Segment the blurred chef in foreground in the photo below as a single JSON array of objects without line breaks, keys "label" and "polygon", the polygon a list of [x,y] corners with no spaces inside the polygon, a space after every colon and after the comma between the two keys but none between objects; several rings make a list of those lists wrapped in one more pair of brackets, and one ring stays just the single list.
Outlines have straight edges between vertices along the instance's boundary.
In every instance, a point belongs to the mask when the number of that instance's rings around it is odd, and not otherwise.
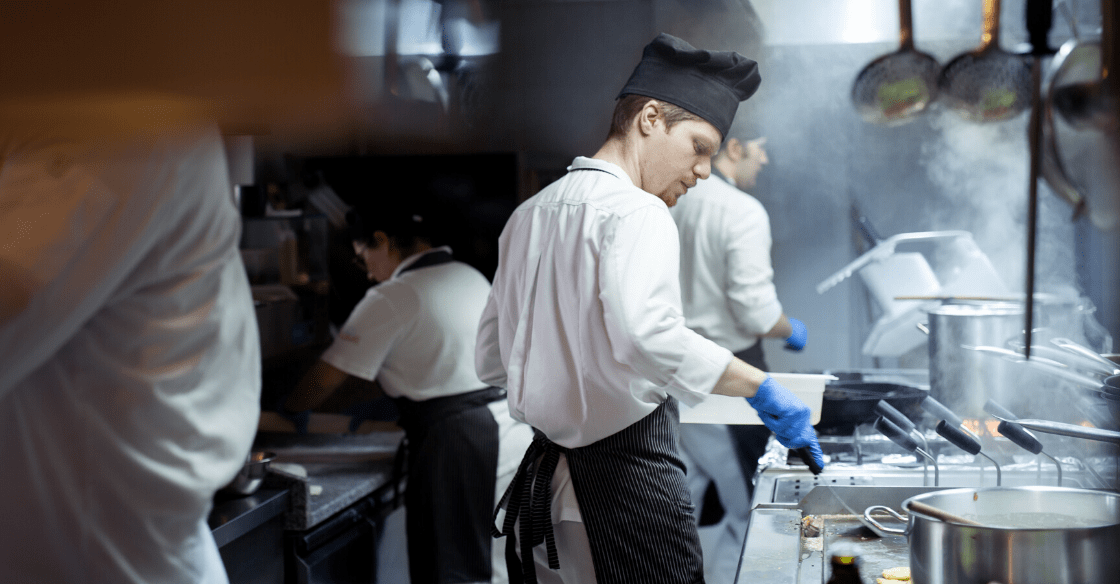
[{"label": "blurred chef in foreground", "polygon": [[416,584],[506,583],[506,567],[500,547],[491,540],[489,527],[492,510],[509,483],[532,438],[531,428],[511,418],[503,390],[483,383],[474,370],[475,334],[490,288],[488,280],[473,267],[453,259],[451,247],[438,244],[443,229],[434,214],[410,197],[400,202],[387,195],[364,214],[352,211],[347,215],[355,252],[365,266],[370,280],[376,281],[346,320],[338,337],[301,381],[283,405],[287,418],[299,421],[353,376],[377,383],[396,402],[405,436],[408,481],[405,497],[410,581]]},{"label": "blurred chef in foreground", "polygon": [[247,458],[259,418],[260,372],[259,340],[249,285],[239,254],[240,217],[234,203],[218,121],[268,128],[271,119],[311,119],[321,98],[336,91],[330,3],[290,0],[225,3],[216,0],[94,3],[44,0],[5,10],[0,21],[0,53],[19,57],[0,59],[0,329],[0,513],[7,533],[0,548],[0,582],[225,584],[228,580],[207,521],[214,493],[233,478]]},{"label": "blurred chef in foreground", "polygon": [[688,188],[709,175],[710,165],[740,103],[754,93],[761,82],[756,63],[736,53],[700,50],[671,35],[660,34],[645,49],[641,60],[619,95],[607,141],[592,158],[577,157],[563,177],[520,205],[506,224],[499,241],[499,265],[479,330],[476,366],[483,381],[508,388],[510,411],[538,431],[498,513],[496,530],[505,536],[511,581],[584,583],[650,582],[691,584],[704,581],[700,545],[677,443],[679,426],[678,400],[693,405],[713,394],[745,397],[786,446],[810,448],[821,458],[808,407],[764,372],[733,357],[730,351],[688,329],[681,312],[678,233],[668,210]]},{"label": "blurred chef in foreground", "polygon": [[0,244],[0,278],[22,290],[22,298],[4,297],[0,334],[0,467],[0,513],[9,532],[0,550],[0,580],[7,582],[150,582],[223,583],[227,577],[206,520],[215,491],[231,480],[245,460],[255,434],[260,392],[259,340],[248,282],[237,248],[241,220],[231,198],[223,147],[216,126],[165,126],[161,128],[93,139],[44,131],[0,135],[0,233],[8,234]]},{"label": "blurred chef in foreground", "polygon": [[[678,227],[681,252],[681,285],[683,312],[688,327],[732,352],[738,358],[762,370],[770,370],[763,353],[761,338],[785,339],[787,349],[801,351],[807,342],[807,327],[800,321],[786,316],[776,295],[770,258],[771,234],[768,213],[759,201],[744,191],[751,188],[768,159],[764,146],[765,138],[746,140],[729,136],[712,162],[711,177],[700,181],[669,210]],[[688,467],[688,479],[699,520],[702,496],[713,481],[725,514],[710,548],[705,550],[706,569],[712,582],[734,580],[738,553],[745,538],[752,490],[751,481],[771,433],[765,426],[738,425],[686,424],[681,427],[681,451]]]}]

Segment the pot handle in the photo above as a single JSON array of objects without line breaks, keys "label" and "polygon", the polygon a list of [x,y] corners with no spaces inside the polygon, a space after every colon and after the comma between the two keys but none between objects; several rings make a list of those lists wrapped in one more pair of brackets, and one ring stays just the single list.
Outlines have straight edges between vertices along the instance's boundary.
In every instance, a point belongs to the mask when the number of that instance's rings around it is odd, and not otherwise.
[{"label": "pot handle", "polygon": [[916,328],[917,328],[926,335],[930,335],[930,330],[927,323],[915,323]]},{"label": "pot handle", "polygon": [[871,513],[877,510],[881,510],[904,522],[908,522],[908,519],[892,509],[888,507],[880,505],[875,505],[866,508],[863,514],[863,518],[878,529],[886,533],[897,535],[908,535],[909,526],[905,529],[888,528],[879,523],[871,517]]}]

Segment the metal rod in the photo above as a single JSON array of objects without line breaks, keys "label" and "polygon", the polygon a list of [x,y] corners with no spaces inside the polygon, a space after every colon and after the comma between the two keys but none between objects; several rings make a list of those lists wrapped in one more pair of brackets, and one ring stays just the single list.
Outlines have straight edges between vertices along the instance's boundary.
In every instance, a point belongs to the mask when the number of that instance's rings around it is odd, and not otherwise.
[{"label": "metal rod", "polygon": [[1032,103],[1029,127],[1030,166],[1028,192],[1027,245],[1025,299],[1025,340],[1024,355],[1029,360],[1031,355],[1034,299],[1035,267],[1038,203],[1038,179],[1040,174],[1041,160],[1040,150],[1042,123],[1042,110],[1040,97],[1041,77],[1041,55],[1033,55],[1032,60]]},{"label": "metal rod", "polygon": [[[925,437],[924,434],[916,429],[911,431],[911,435],[916,436],[926,451],[929,451],[928,442]],[[927,461],[924,457],[922,460],[923,468],[923,486],[928,486],[928,465]]]},{"label": "metal rod", "polygon": [[1062,486],[1062,472],[1061,463],[1055,458],[1044,451],[1040,453],[1051,459],[1055,464],[1057,468],[1057,486]]},{"label": "metal rod", "polygon": [[929,453],[918,447],[915,451],[924,457],[931,462],[934,468],[935,475],[934,486],[937,487],[939,486],[939,468],[937,462]]},{"label": "metal rod", "polygon": [[991,461],[995,467],[997,476],[996,486],[1001,486],[1001,470],[999,464],[992,458],[986,454],[981,451],[979,455],[984,457]]}]

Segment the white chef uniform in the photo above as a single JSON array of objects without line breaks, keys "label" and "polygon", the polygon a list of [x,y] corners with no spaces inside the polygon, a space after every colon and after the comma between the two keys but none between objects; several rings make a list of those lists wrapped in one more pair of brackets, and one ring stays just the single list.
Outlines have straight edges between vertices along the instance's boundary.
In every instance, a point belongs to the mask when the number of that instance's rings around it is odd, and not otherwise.
[{"label": "white chef uniform", "polygon": [[[466,393],[486,388],[474,368],[475,338],[478,323],[490,291],[490,284],[480,272],[465,263],[453,261],[412,270],[417,262],[441,252],[450,254],[450,247],[439,247],[410,256],[402,261],[388,280],[370,288],[349,316],[338,337],[322,356],[322,360],[349,374],[368,380],[376,379],[387,395],[419,402]],[[495,505],[508,486],[532,437],[532,428],[513,419],[504,399],[486,404],[497,425],[498,443],[497,478],[493,501]],[[504,556],[499,545],[491,545],[492,584],[507,582]],[[464,486],[447,485],[453,489],[463,490]]]},{"label": "white chef uniform", "polygon": [[681,253],[681,285],[682,305],[688,327],[722,346],[738,352],[754,346],[761,336],[772,329],[783,313],[773,282],[773,269],[771,265],[771,234],[768,214],[760,202],[714,173],[710,178],[699,181],[669,210],[677,224],[690,226],[680,231]]},{"label": "white chef uniform", "polygon": [[259,417],[260,373],[259,340],[247,278],[237,250],[241,219],[232,202],[222,143],[216,129],[189,132],[168,129],[165,135],[68,142],[63,140],[0,138],[0,277],[9,285],[25,287],[27,304],[3,307],[6,320],[0,319],[0,432],[0,512],[7,534],[0,548],[0,582],[223,583],[228,581],[206,520],[215,491],[233,478],[248,454]]},{"label": "white chef uniform", "polygon": [[[519,206],[508,221],[499,242],[500,263],[480,326],[476,363],[480,377],[489,384],[507,387],[512,415],[543,432],[550,441],[567,448],[588,446],[622,431],[650,415],[670,397],[693,406],[709,394],[733,357],[730,352],[686,328],[680,309],[677,230],[664,202],[637,187],[619,166],[597,159],[577,157],[565,176]],[[563,454],[552,478],[552,524],[582,520]],[[557,526],[558,548],[564,552],[565,528]],[[561,561],[561,570],[573,567]]]}]

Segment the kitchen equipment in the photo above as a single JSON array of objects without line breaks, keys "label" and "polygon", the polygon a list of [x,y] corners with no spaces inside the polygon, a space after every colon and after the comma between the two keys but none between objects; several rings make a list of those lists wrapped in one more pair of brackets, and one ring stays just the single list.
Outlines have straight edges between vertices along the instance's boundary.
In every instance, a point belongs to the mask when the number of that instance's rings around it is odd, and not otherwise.
[{"label": "kitchen equipment", "polygon": [[1101,383],[1098,378],[1077,372],[1064,364],[1044,357],[1034,356],[1028,359],[1022,354],[1013,350],[996,347],[962,345],[962,349],[973,351],[983,354],[1002,357],[1005,361],[1023,366],[1028,369],[1040,372],[1074,384],[1083,388],[1099,392],[1101,391]]},{"label": "kitchen equipment", "polygon": [[1055,458],[1043,451],[1043,445],[1031,434],[1016,423],[1010,421],[1018,417],[990,399],[984,406],[985,412],[1004,418],[997,427],[997,432],[1015,444],[1035,455],[1042,454],[1052,460],[1056,466],[1057,472],[1057,485],[1062,487],[1062,470],[1060,462]]},{"label": "kitchen equipment", "polygon": [[951,425],[944,420],[940,420],[936,427],[936,432],[951,443],[974,456],[978,455],[988,459],[995,466],[996,472],[996,486],[1002,485],[1002,474],[1000,466],[996,460],[984,453],[982,451],[980,442],[972,438],[957,426]]},{"label": "kitchen equipment", "polygon": [[[921,443],[922,449],[927,452],[931,452],[927,441],[924,435],[908,417],[884,400],[879,400],[875,407],[875,412],[884,418],[890,421],[904,431]],[[923,458],[923,471],[928,473],[928,461]]]},{"label": "kitchen equipment", "polygon": [[[965,525],[978,526],[983,526],[983,524],[976,521],[953,514],[943,510],[918,501],[910,501],[908,508],[912,511],[943,521]],[[900,517],[895,516],[901,520],[905,520]]]},{"label": "kitchen equipment", "polygon": [[985,400],[992,399],[1015,406],[1022,402],[1018,390],[1021,386],[1021,368],[1006,360],[992,359],[980,352],[963,348],[979,346],[1002,347],[1009,341],[1021,337],[1023,312],[1022,306],[1014,303],[945,304],[930,310],[928,314],[929,326],[930,395],[951,410],[966,417],[980,417]]},{"label": "kitchen equipment", "polygon": [[[871,513],[890,509],[880,505],[868,507],[864,512],[864,519],[879,526],[883,532],[908,536],[912,581],[924,584],[953,584],[961,582],[1014,582],[1018,584],[1067,584],[1115,581],[1120,568],[1120,498],[1116,493],[1058,487],[1026,487],[968,488],[943,490],[910,497],[901,505],[908,513],[905,529],[883,526]],[[922,503],[949,513],[978,521],[982,527],[942,521],[915,508],[912,503]]]},{"label": "kitchen equipment", "polygon": [[256,450],[249,453],[246,460],[241,469],[230,483],[221,488],[219,492],[225,494],[239,496],[244,496],[252,494],[259,488],[261,483],[268,472],[270,463],[276,458],[273,452]]},{"label": "kitchen equipment", "polygon": [[860,381],[856,380],[841,380],[828,383],[824,390],[820,420],[814,426],[819,433],[850,434],[857,425],[873,422],[877,415],[875,409],[878,402],[884,401],[895,408],[910,415],[920,415],[919,404],[929,392],[919,388],[893,383]]},{"label": "kitchen equipment", "polygon": [[[757,413],[744,398],[719,395],[709,395],[705,400],[694,406],[680,405],[680,422],[685,423],[700,423],[762,425]],[[823,395],[828,381],[838,379],[833,375],[822,374],[769,373],[778,383],[789,390],[811,408],[811,423],[815,425],[821,420]]]},{"label": "kitchen equipment", "polygon": [[[940,474],[938,464],[936,458],[918,446],[917,442],[906,432],[901,428],[889,420],[883,417],[879,417],[874,423],[874,428],[893,442],[907,451],[915,453],[921,456],[927,461],[933,465],[935,473],[934,476],[934,487],[939,486],[940,480]],[[926,477],[923,475],[923,485],[927,482]]]},{"label": "kitchen equipment", "polygon": [[1116,364],[1092,350],[1069,339],[1062,337],[1051,338],[1051,343],[1076,355],[1084,357],[1095,364],[1099,372],[1108,375],[1113,375],[1120,374],[1120,368],[1117,368]]},{"label": "kitchen equipment", "polygon": [[[861,349],[865,355],[897,357],[925,343],[925,338],[914,326],[925,320],[924,311],[935,303],[923,297],[942,296],[1004,296],[1010,294],[987,257],[977,246],[969,232],[953,230],[896,234],[883,240],[852,262],[817,285],[816,292],[822,294],[857,272],[882,312]],[[912,296],[916,299],[897,299]]]},{"label": "kitchen equipment", "polygon": [[983,32],[980,46],[973,51],[960,55],[952,60],[943,68],[939,82],[939,91],[944,103],[968,120],[976,122],[987,122],[1008,120],[1031,106],[1031,70],[1026,60],[1019,56],[1003,51],[999,45],[1000,0],[983,0]]},{"label": "kitchen equipment", "polygon": [[1114,38],[1117,16],[1115,0],[1105,0],[1100,3],[1102,15],[1102,29],[1100,42],[1075,38],[1064,43],[1051,65],[1052,70],[1046,96],[1047,122],[1051,149],[1069,181],[1085,201],[1090,220],[1098,229],[1109,230],[1120,221],[1120,149],[1116,109],[1120,94],[1120,76],[1108,74],[1117,57],[1117,44]]},{"label": "kitchen equipment", "polygon": [[909,122],[924,112],[937,96],[940,65],[935,58],[914,48],[912,25],[911,0],[899,0],[900,46],[898,50],[875,59],[858,74],[852,88],[852,100],[859,114],[868,122],[890,125],[899,125]]},{"label": "kitchen equipment", "polygon": [[1111,443],[1120,444],[1120,432],[1088,427],[1074,424],[1064,423],[1038,419],[1016,419],[1008,420],[992,413],[993,417],[1002,421],[1011,421],[1028,429],[1046,433]]}]

